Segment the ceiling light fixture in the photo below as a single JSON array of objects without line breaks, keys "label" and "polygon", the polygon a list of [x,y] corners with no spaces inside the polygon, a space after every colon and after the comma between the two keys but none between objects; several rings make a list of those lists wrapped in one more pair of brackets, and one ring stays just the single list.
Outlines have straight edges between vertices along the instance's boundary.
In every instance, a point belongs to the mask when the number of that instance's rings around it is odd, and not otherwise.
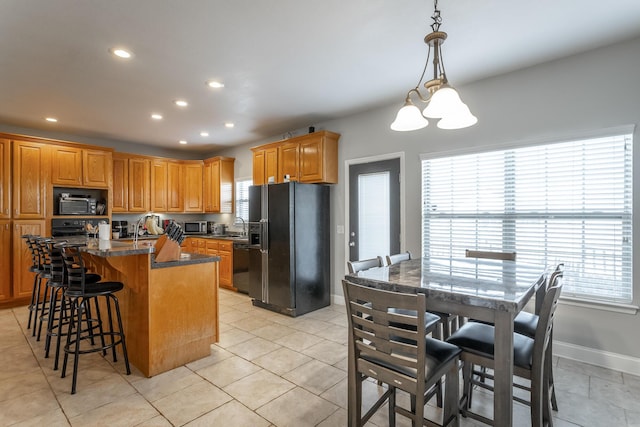
[{"label": "ceiling light fixture", "polygon": [[209,133],[205,131],[201,131],[203,132],[200,132],[200,136],[203,137],[208,137],[209,135]]},{"label": "ceiling light fixture", "polygon": [[51,117],[46,117],[45,120],[52,123],[56,123],[59,121],[55,118]]},{"label": "ceiling light fixture", "polygon": [[188,102],[184,100],[177,100],[176,99],[175,104],[180,107],[184,107],[188,106]]},{"label": "ceiling light fixture", "polygon": [[187,141],[185,140],[181,140],[180,139],[179,144],[184,145],[188,144],[187,143]]},{"label": "ceiling light fixture", "polygon": [[230,122],[226,122],[228,123],[225,123],[225,127],[228,128],[234,128],[235,124]]},{"label": "ceiling light fixture", "polygon": [[[471,113],[467,105],[462,102],[457,92],[448,82],[442,57],[441,47],[447,37],[447,33],[439,31],[442,20],[438,8],[438,0],[434,0],[434,13],[432,17],[433,21],[431,27],[433,31],[425,36],[424,41],[429,47],[426,62],[418,84],[407,93],[404,106],[398,112],[394,121],[390,126],[393,131],[409,131],[421,129],[428,125],[427,118],[439,119],[437,126],[442,129],[458,129],[472,126],[477,122],[477,118]],[[434,53],[433,62],[433,78],[423,84],[428,93],[425,98],[419,91],[419,87],[426,73],[432,48]],[[426,108],[421,112],[411,99],[412,92],[416,94],[421,101],[427,103]]]},{"label": "ceiling light fixture", "polygon": [[120,48],[111,48],[110,47],[109,52],[118,57],[124,59],[129,59],[132,57],[132,53],[124,49]]},{"label": "ceiling light fixture", "polygon": [[207,85],[208,86],[212,88],[224,88],[225,86],[224,84],[218,81],[211,80],[206,83]]},{"label": "ceiling light fixture", "polygon": [[163,118],[164,117],[160,114],[157,114],[155,113],[151,115],[151,118],[154,120],[162,120]]}]

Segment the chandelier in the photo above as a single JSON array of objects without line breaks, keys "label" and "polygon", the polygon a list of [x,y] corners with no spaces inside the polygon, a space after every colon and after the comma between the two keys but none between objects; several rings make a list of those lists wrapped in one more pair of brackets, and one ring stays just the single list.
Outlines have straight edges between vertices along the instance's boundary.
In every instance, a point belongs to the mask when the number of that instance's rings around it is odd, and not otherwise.
[{"label": "chandelier", "polygon": [[[434,0],[434,12],[431,27],[433,31],[425,36],[424,41],[429,47],[426,62],[421,76],[416,86],[407,93],[404,106],[399,110],[395,119],[390,128],[395,131],[409,131],[421,129],[428,125],[427,118],[438,119],[437,127],[443,129],[458,129],[472,126],[477,122],[477,118],[471,113],[467,105],[462,102],[457,92],[448,82],[442,57],[441,47],[447,37],[447,33],[439,31],[442,21],[438,7],[438,0]],[[428,67],[432,49],[433,51],[433,78],[423,84],[427,91],[426,97],[420,93],[419,87],[422,82]],[[422,112],[413,102],[411,98],[412,93],[416,95],[420,101],[427,104]]]}]

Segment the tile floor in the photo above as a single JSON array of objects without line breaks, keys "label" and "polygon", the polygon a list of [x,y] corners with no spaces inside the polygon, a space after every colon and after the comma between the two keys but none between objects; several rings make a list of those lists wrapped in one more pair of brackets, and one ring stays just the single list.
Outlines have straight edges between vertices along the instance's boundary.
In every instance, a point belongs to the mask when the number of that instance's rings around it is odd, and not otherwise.
[{"label": "tile floor", "polygon": [[[250,298],[221,289],[220,296],[221,341],[212,347],[211,356],[151,378],[145,378],[136,370],[129,376],[123,375],[124,367],[121,361],[113,365],[98,354],[82,356],[77,395],[70,395],[70,377],[62,379],[52,370],[53,360],[43,358],[43,342],[36,342],[26,328],[27,312],[25,307],[0,310],[0,426],[225,426],[280,426],[346,426],[346,318],[343,306],[332,306],[294,319],[251,306]],[[555,416],[555,426],[640,426],[640,378],[601,368],[556,357],[554,366],[560,410]],[[480,391],[474,394],[474,409],[480,412],[492,408],[491,395]],[[528,426],[528,408],[516,403],[514,409],[514,426]],[[381,427],[387,425],[386,408],[382,408],[367,425]],[[377,385],[369,380],[364,388],[365,400],[374,398],[379,392]],[[481,425],[467,419],[460,419],[463,427]],[[438,416],[438,409],[429,404],[427,414]],[[398,417],[398,426],[410,425],[404,418]]]}]

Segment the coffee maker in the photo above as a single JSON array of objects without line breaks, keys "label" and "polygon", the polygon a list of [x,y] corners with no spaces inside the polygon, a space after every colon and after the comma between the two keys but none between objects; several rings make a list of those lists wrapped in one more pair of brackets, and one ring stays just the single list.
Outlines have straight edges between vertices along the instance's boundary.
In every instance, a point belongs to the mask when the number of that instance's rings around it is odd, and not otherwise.
[{"label": "coffee maker", "polygon": [[119,221],[115,220],[113,221],[112,222],[112,232],[116,232],[120,233],[118,234],[119,238],[127,238],[128,236],[128,221]]}]

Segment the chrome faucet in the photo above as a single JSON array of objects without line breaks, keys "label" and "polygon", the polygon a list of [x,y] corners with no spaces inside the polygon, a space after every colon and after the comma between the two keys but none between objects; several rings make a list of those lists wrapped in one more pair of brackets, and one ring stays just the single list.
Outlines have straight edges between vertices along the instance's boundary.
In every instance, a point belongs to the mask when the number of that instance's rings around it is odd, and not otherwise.
[{"label": "chrome faucet", "polygon": [[139,218],[137,222],[136,221],[136,226],[134,232],[134,245],[136,248],[138,243],[139,229],[145,219],[154,214],[151,212],[147,212]]},{"label": "chrome faucet", "polygon": [[242,222],[242,237],[247,236],[246,224],[245,220],[241,217],[237,216],[236,219],[240,219]]}]

